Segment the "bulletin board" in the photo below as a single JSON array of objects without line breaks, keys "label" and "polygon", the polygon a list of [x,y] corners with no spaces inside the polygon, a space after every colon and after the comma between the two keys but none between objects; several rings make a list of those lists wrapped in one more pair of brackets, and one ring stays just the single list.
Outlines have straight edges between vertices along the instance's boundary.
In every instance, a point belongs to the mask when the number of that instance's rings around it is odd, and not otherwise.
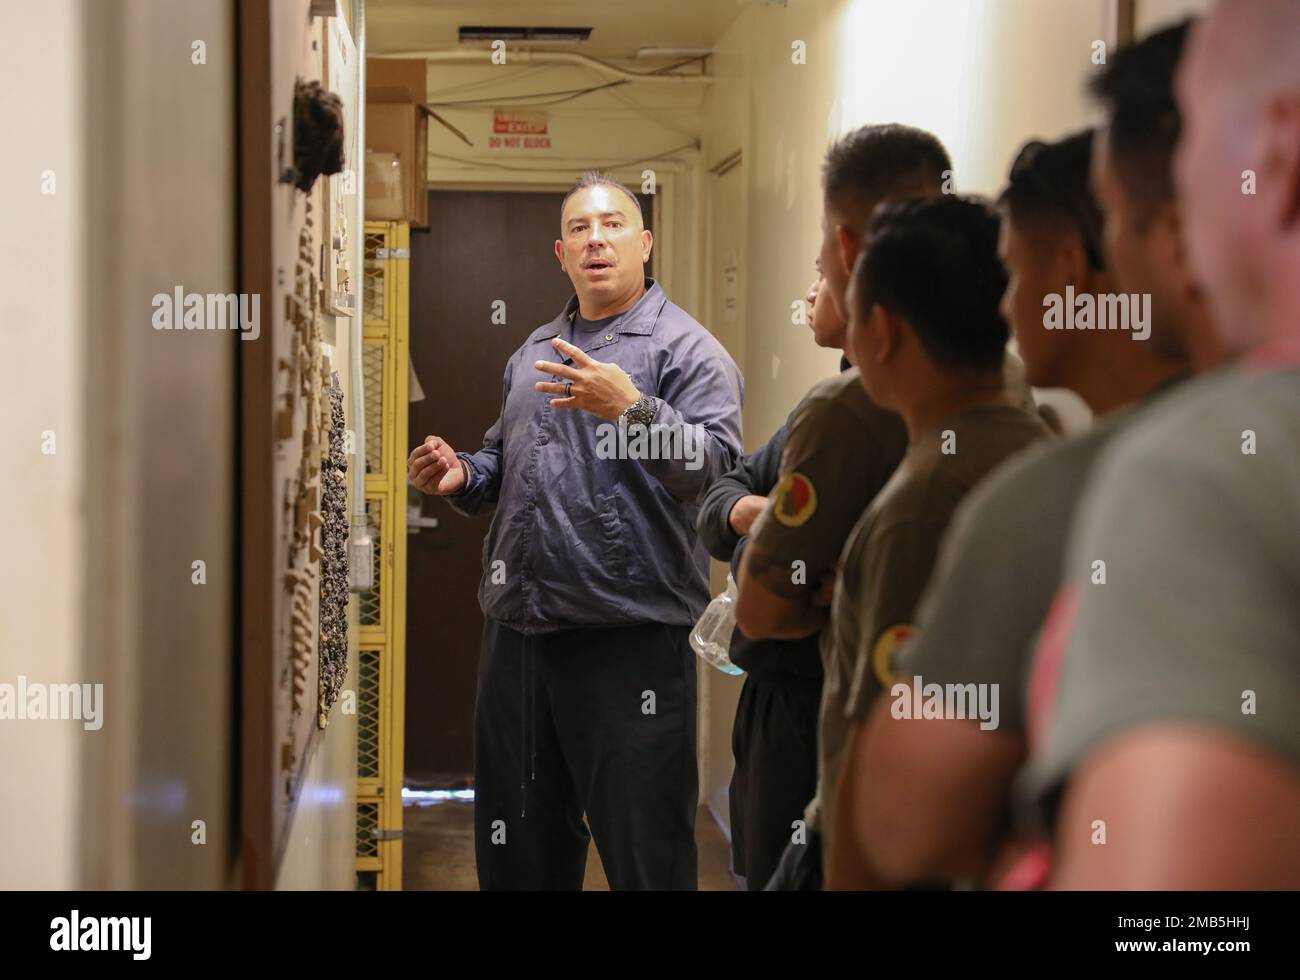
[{"label": "bulletin board", "polygon": [[[356,212],[357,168],[360,164],[358,136],[357,101],[349,98],[344,104],[344,129],[347,146],[347,166],[343,173],[325,178],[321,251],[321,303],[327,313],[350,317],[357,313],[357,274],[351,267],[354,261],[354,235],[361,232],[355,227],[358,219]],[[333,93],[357,91],[358,69],[356,49],[345,20],[336,17],[325,20],[324,58],[323,70],[326,86]]]},{"label": "bulletin board", "polygon": [[337,652],[346,642],[346,619],[330,613],[330,597],[346,586],[346,527],[338,524],[338,501],[346,498],[343,407],[335,378],[347,365],[329,363],[326,329],[355,286],[334,239],[354,235],[355,194],[347,194],[347,173],[316,179],[306,192],[283,180],[286,165],[293,164],[294,97],[299,82],[316,82],[343,98],[345,141],[355,147],[359,60],[344,22],[339,17],[313,15],[311,0],[239,0],[240,290],[262,296],[263,326],[258,341],[240,344],[240,786],[240,886],[272,889],[319,733],[341,682]]}]

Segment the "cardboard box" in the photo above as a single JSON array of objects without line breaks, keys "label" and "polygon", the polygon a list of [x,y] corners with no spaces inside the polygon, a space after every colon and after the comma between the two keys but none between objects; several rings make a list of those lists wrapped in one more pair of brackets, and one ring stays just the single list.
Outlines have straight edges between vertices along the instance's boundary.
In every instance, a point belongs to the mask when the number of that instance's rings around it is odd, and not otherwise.
[{"label": "cardboard box", "polygon": [[[366,163],[367,167],[366,214],[367,219],[409,221],[415,227],[427,227],[427,160],[428,116],[423,106],[395,104],[368,104],[366,111]],[[381,181],[381,187],[372,188],[370,183],[372,160],[377,163],[382,159],[381,169],[387,170],[389,178]],[[391,176],[395,171],[401,190],[399,203],[394,201]]]},{"label": "cardboard box", "polygon": [[[367,219],[409,221],[415,228],[427,228],[427,155],[429,110],[423,105],[426,100],[427,64],[423,59],[367,59],[366,152],[367,179],[365,213]],[[376,168],[377,187],[371,185],[371,166]],[[400,200],[394,192],[394,178],[401,186]]]},{"label": "cardboard box", "polygon": [[427,62],[423,59],[390,59],[368,58],[367,62],[366,99],[367,103],[398,104],[424,104],[427,100]]}]

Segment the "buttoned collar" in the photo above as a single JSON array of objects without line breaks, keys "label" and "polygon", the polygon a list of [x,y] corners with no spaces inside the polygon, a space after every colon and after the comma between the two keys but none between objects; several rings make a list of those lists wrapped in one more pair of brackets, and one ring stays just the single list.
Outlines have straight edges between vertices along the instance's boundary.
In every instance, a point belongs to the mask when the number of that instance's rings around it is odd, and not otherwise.
[{"label": "buttoned collar", "polygon": [[[652,335],[667,300],[666,294],[653,278],[645,277],[646,291],[633,307],[621,314],[616,324],[609,328],[611,333],[623,334]],[[563,336],[571,325],[578,310],[579,302],[576,294],[569,299],[560,315],[554,320],[534,331],[526,342],[530,344],[549,340],[557,336]]]}]

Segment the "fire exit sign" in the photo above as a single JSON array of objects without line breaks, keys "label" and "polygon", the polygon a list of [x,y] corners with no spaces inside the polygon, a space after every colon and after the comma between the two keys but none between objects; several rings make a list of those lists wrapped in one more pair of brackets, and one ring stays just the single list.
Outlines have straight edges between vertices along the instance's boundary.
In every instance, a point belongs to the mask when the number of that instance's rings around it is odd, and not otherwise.
[{"label": "fire exit sign", "polygon": [[548,150],[552,148],[549,126],[549,114],[541,111],[495,109],[493,115],[492,131],[488,141],[489,148],[507,150]]}]

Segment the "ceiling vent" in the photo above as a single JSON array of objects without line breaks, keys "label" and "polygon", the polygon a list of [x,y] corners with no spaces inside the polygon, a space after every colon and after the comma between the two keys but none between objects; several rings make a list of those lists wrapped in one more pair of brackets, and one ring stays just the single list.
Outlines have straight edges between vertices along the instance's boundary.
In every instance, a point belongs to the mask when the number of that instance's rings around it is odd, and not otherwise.
[{"label": "ceiling vent", "polygon": [[477,43],[501,40],[518,44],[578,44],[588,41],[592,31],[592,27],[465,26],[461,26],[459,30],[459,42],[464,43]]}]

